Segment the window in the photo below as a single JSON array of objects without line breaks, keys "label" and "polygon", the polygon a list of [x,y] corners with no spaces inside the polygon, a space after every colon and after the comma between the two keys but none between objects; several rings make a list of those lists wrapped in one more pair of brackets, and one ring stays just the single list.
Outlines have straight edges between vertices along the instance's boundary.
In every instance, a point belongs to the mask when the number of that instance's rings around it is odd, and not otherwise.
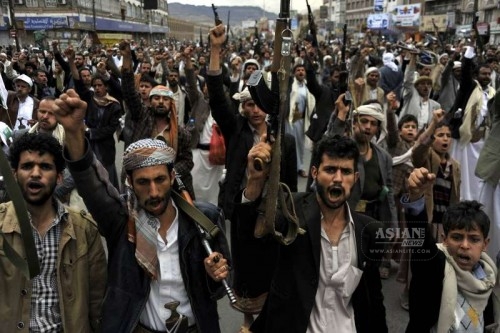
[{"label": "window", "polygon": [[493,18],[493,9],[487,9],[489,10],[485,10],[484,17],[484,22],[488,22],[488,23],[492,22]]},{"label": "window", "polygon": [[26,0],[26,6],[29,7],[39,7],[38,0]]}]

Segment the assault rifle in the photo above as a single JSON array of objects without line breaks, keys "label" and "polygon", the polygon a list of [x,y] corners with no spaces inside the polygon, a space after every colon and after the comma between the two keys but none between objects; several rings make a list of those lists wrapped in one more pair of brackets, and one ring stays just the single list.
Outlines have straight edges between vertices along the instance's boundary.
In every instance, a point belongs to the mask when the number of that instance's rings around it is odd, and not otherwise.
[{"label": "assault rifle", "polygon": [[318,46],[317,35],[317,27],[315,23],[313,14],[310,6],[308,2],[308,0],[306,0],[306,3],[308,12],[308,16],[309,30],[312,37],[312,46],[315,48],[319,47]]},{"label": "assault rifle", "polygon": [[[216,26],[222,24],[222,22],[219,17],[217,10],[217,8],[212,3],[212,8],[214,15],[214,21]],[[223,48],[227,45],[228,39],[229,34],[226,34],[226,39],[223,44],[222,46]],[[227,30],[229,30],[229,22],[228,20]],[[229,17],[228,15],[228,19],[229,21]]]},{"label": "assault rifle", "polygon": [[[281,0],[280,13],[276,25],[274,47],[275,54],[271,67],[271,90],[267,87],[261,71],[255,71],[247,82],[253,100],[262,110],[268,114],[267,139],[273,145],[271,157],[269,179],[267,183],[267,192],[264,200],[264,214],[258,217],[254,233],[256,237],[262,237],[270,233],[281,243],[287,245],[293,242],[298,234],[304,232],[299,226],[291,198],[288,187],[280,182],[280,171],[282,155],[282,138],[287,117],[289,104],[289,91],[288,91],[290,75],[292,43],[293,36],[292,31],[288,28],[290,13],[290,0]],[[285,235],[275,229],[275,220],[277,209],[281,209],[288,222],[287,234]],[[258,170],[262,170],[264,166],[264,161],[256,159],[253,166]]]},{"label": "assault rifle", "polygon": [[[346,55],[347,33],[347,24],[344,24],[343,29],[343,38],[341,52],[341,59],[339,81],[339,94],[345,94],[344,98],[343,103],[350,106],[352,105],[352,98],[351,94],[348,89],[349,83],[349,73],[347,69]],[[346,118],[346,125],[349,126],[348,133],[352,132],[352,126],[350,126],[352,121],[351,112],[349,112],[348,120]]]}]

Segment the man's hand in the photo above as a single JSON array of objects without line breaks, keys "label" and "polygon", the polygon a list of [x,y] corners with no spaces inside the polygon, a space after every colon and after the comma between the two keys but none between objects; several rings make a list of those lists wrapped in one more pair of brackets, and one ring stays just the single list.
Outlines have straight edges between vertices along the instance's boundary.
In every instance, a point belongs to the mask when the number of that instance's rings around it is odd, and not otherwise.
[{"label": "man's hand", "polygon": [[423,194],[433,186],[436,177],[435,174],[430,173],[426,168],[415,168],[410,175],[408,179],[408,186],[410,197],[410,202],[413,202],[421,198]]},{"label": "man's hand", "polygon": [[119,48],[121,55],[125,57],[127,56],[131,56],[131,47],[129,41],[125,40],[122,40],[119,44]]},{"label": "man's hand", "polygon": [[69,47],[64,50],[64,53],[66,57],[67,57],[69,61],[73,62],[75,58],[75,52],[71,45]]},{"label": "man's hand", "polygon": [[58,51],[58,47],[59,43],[57,40],[53,40],[51,43],[52,48],[54,52]]},{"label": "man's hand", "polygon": [[80,99],[79,95],[72,89],[69,89],[66,93],[62,94],[59,99],[56,100],[53,110],[57,120],[65,129],[66,136],[73,135],[83,134],[85,127],[84,119],[85,117],[87,107],[87,103]]},{"label": "man's hand", "polygon": [[102,75],[105,75],[107,71],[106,68],[106,63],[102,61],[101,61],[97,64],[96,68],[98,73]]},{"label": "man's hand", "polygon": [[[270,143],[266,141],[267,135],[263,135],[260,142],[252,147],[247,156],[247,165],[248,179],[247,186],[244,193],[245,197],[251,201],[255,200],[260,196],[269,173],[270,167],[272,149]],[[255,162],[257,159],[263,162],[262,165],[262,170],[257,170],[255,167]]]},{"label": "man's hand", "polygon": [[340,120],[345,121],[347,117],[347,115],[349,111],[349,106],[345,104],[344,105],[344,100],[345,94],[340,94],[335,103],[336,108],[338,113],[337,116]]},{"label": "man's hand", "polygon": [[399,107],[399,102],[396,97],[396,94],[392,91],[386,95],[386,99],[389,106],[389,111],[394,111],[398,109]]},{"label": "man's hand", "polygon": [[210,39],[210,43],[211,47],[219,48],[220,49],[225,41],[226,39],[225,28],[223,24],[220,24],[210,29],[210,35],[209,33]]},{"label": "man's hand", "polygon": [[217,252],[213,252],[210,256],[204,259],[204,263],[205,269],[207,273],[214,281],[219,282],[228,276],[230,270],[230,266],[228,264],[227,259],[223,258],[222,254]]},{"label": "man's hand", "polygon": [[438,110],[433,110],[433,115],[432,119],[433,125],[435,125],[442,121],[444,119],[445,115],[445,111],[442,109],[436,109]]},{"label": "man's hand", "polygon": [[365,85],[365,81],[364,78],[360,77],[354,80],[354,81],[356,85],[356,86],[361,87]]}]

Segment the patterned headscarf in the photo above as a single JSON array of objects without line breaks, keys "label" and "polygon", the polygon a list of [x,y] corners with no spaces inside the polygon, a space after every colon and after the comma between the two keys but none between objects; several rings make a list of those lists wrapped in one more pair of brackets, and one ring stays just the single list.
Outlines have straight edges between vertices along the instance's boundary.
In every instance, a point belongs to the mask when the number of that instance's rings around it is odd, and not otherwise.
[{"label": "patterned headscarf", "polygon": [[[127,191],[127,204],[129,213],[128,234],[128,240],[136,245],[135,256],[138,263],[153,279],[158,279],[158,270],[159,264],[156,247],[157,237],[157,229],[160,223],[157,217],[150,214],[138,206],[137,199],[132,189],[128,186]],[[176,155],[175,151],[162,140],[152,139],[144,139],[133,143],[128,147],[124,153],[123,162],[123,167],[127,172],[141,168],[159,165],[173,165]]]},{"label": "patterned headscarf", "polygon": [[175,150],[168,146],[164,141],[156,139],[142,139],[131,144],[125,151],[123,155],[123,168],[127,171],[131,171],[140,168],[164,164],[169,165],[167,164],[173,165],[176,155]]}]

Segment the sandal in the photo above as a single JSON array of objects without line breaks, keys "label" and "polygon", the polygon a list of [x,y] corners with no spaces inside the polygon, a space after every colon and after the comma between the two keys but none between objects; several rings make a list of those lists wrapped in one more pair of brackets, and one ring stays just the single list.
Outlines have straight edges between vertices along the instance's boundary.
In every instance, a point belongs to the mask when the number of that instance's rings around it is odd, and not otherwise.
[{"label": "sandal", "polygon": [[303,170],[299,170],[298,173],[299,176],[303,178],[307,178],[308,177],[307,173]]}]

